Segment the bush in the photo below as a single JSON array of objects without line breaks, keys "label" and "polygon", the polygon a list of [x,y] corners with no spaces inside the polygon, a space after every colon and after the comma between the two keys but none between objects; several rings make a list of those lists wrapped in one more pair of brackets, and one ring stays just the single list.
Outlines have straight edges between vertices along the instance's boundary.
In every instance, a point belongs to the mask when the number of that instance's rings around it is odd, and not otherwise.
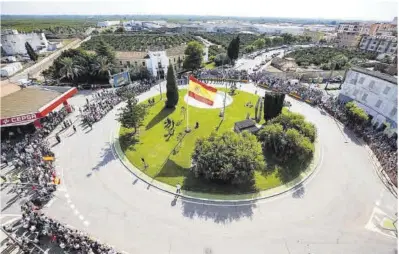
[{"label": "bush", "polygon": [[317,134],[316,128],[313,124],[306,121],[305,120],[304,116],[300,114],[291,112],[285,108],[284,107],[281,114],[269,121],[269,123],[274,124],[281,124],[285,130],[290,129],[295,129],[306,137],[312,142],[314,142],[316,138]]},{"label": "bush", "polygon": [[277,123],[272,123],[265,126],[259,133],[259,138],[262,142],[265,152],[270,152],[278,161],[286,162],[295,158],[296,161],[300,162],[304,162],[312,158],[314,151],[314,146],[310,140],[299,132],[298,130],[291,128],[285,130],[281,124]]},{"label": "bush", "polygon": [[192,171],[196,177],[202,177],[208,180],[225,183],[238,184],[247,183],[253,180],[254,170],[263,170],[265,167],[261,144],[257,140],[255,136],[247,132],[240,134],[229,131],[224,133],[212,133],[209,137],[203,138],[199,138],[196,142],[192,158],[193,164]]},{"label": "bush", "polygon": [[369,118],[367,113],[354,102],[352,101],[350,102],[349,102],[345,105],[346,109],[346,113],[349,119],[349,122],[355,125],[363,126],[368,120]]}]

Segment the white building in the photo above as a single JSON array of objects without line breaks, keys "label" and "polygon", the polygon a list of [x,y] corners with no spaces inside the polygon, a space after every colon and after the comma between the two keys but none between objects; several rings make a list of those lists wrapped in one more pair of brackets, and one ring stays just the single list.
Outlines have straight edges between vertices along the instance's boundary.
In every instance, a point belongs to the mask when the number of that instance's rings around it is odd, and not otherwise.
[{"label": "white building", "polygon": [[118,25],[120,24],[120,21],[100,21],[97,23],[97,27],[108,27]]},{"label": "white building", "polygon": [[337,32],[339,33],[348,32],[354,32],[360,34],[368,34],[370,30],[370,25],[368,24],[356,22],[352,22],[350,23],[340,23],[337,28]]},{"label": "white building", "polygon": [[1,77],[9,77],[11,76],[23,68],[21,64],[22,63],[17,62],[16,63],[12,63],[5,66],[0,69],[0,73]]},{"label": "white building", "polygon": [[146,60],[146,64],[147,68],[151,74],[153,74],[154,77],[161,78],[161,79],[166,78],[167,69],[169,64],[169,59],[166,54],[166,51],[148,51],[148,57]]},{"label": "white building", "polygon": [[387,37],[377,36],[363,36],[361,40],[359,45],[359,49],[362,50],[370,52],[376,52],[380,54],[395,54],[397,51],[397,38],[391,36]]},{"label": "white building", "polygon": [[48,48],[48,42],[44,34],[45,33],[32,33],[22,34],[16,33],[18,34],[9,34],[1,36],[1,45],[6,53],[7,55],[26,54],[27,52],[25,47],[25,43],[28,42],[32,47],[35,51],[41,51]]},{"label": "white building", "polygon": [[345,103],[349,101],[355,100],[357,104],[367,112],[372,119],[372,123],[377,123],[379,125],[386,123],[397,132],[397,106],[398,102],[397,97],[398,90],[397,85],[397,78],[389,75],[357,67],[352,67],[347,73],[338,98]]}]

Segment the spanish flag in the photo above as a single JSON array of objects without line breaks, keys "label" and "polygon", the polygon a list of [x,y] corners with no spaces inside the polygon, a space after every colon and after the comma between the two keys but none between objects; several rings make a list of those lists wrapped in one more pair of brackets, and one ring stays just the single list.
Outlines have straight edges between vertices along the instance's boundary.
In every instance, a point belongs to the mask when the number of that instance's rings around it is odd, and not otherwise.
[{"label": "spanish flag", "polygon": [[189,86],[188,95],[199,101],[200,101],[211,106],[213,105],[217,90],[217,89],[206,84],[202,82],[191,76],[190,75],[189,82]]}]

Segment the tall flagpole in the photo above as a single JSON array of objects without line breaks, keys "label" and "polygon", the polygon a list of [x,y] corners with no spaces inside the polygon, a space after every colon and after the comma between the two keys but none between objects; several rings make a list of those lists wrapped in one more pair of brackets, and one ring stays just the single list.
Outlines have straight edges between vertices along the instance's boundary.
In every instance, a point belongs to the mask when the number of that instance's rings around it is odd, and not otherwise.
[{"label": "tall flagpole", "polygon": [[189,95],[190,77],[192,75],[189,75],[188,78],[187,94],[187,100],[186,104],[187,102],[186,113],[186,131],[185,129],[186,133],[187,133],[191,131],[189,128],[189,113],[188,115],[189,107],[189,102],[188,104],[190,96]]}]

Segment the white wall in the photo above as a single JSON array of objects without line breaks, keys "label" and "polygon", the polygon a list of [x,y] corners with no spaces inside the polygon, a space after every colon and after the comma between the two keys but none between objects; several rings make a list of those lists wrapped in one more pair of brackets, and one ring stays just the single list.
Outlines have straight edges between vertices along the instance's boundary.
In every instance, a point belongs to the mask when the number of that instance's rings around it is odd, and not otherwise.
[{"label": "white wall", "polygon": [[169,63],[169,59],[166,55],[166,52],[164,51],[151,51],[148,53],[150,57],[146,62],[147,68],[152,75],[156,78],[157,78],[157,73],[158,63],[161,62],[161,64],[164,70],[165,76],[166,79],[167,70]]},{"label": "white wall", "polygon": [[3,48],[7,54],[8,55],[22,54],[26,54],[25,43],[28,42],[36,52],[43,48],[47,48],[48,46],[48,42],[44,34],[45,33],[30,33],[28,34],[15,34],[3,35],[1,38],[1,43]]},{"label": "white wall", "polygon": [[380,124],[384,123],[387,119],[395,122],[397,127],[397,94],[398,92],[397,85],[387,81],[352,70],[348,70],[345,81],[342,86],[341,94],[357,101],[359,106],[363,108],[369,114],[373,116],[373,120],[379,122]]}]

